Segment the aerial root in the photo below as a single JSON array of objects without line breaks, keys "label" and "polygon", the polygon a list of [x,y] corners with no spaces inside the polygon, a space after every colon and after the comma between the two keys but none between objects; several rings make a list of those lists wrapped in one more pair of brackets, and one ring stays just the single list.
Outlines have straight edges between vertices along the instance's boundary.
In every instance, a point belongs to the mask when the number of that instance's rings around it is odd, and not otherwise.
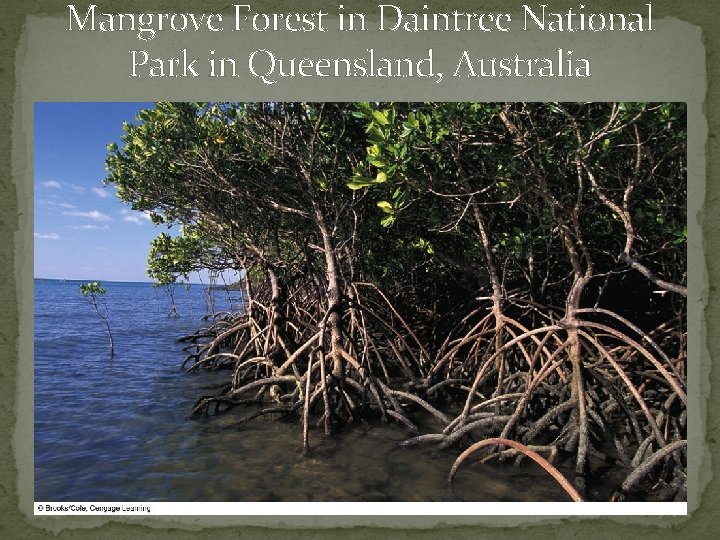
[{"label": "aerial root", "polygon": [[423,399],[415,395],[397,390],[389,390],[388,388],[389,393],[394,396],[406,399],[408,401],[413,402],[419,405],[433,416],[444,425],[446,425],[451,421],[448,417],[433,407]]},{"label": "aerial root", "polygon": [[434,433],[430,434],[419,435],[405,440],[400,443],[400,446],[406,446],[410,447],[425,444],[442,443],[447,439],[446,435]]},{"label": "aerial root", "polygon": [[631,491],[633,487],[655,467],[658,463],[669,455],[676,451],[687,447],[687,440],[679,440],[668,444],[655,452],[636,466],[623,482],[621,488],[624,493]]},{"label": "aerial root", "polygon": [[[236,400],[230,399],[220,396],[202,396],[195,401],[191,411],[190,416],[196,416],[200,415],[209,416],[211,407],[215,407],[213,413],[216,416],[233,408],[242,405],[246,405],[252,403],[257,403],[253,400]],[[221,409],[224,405],[225,409]]]},{"label": "aerial root", "polygon": [[[520,451],[514,448],[509,449],[500,451],[496,453],[491,453],[487,455],[480,460],[481,463],[489,462],[491,460],[497,458],[501,460],[512,457],[516,458],[514,465],[518,465],[527,455]],[[547,460],[549,463],[553,463],[557,457],[558,453],[557,445],[527,445],[528,448],[538,453],[545,452],[549,453]]]},{"label": "aerial root", "polygon": [[512,440],[501,438],[490,438],[476,443],[471,446],[462,453],[455,461],[452,466],[447,481],[452,482],[459,468],[464,461],[483,447],[500,445],[509,446],[521,453],[532,459],[551,475],[573,500],[577,502],[582,502],[583,498],[571,483],[549,462],[539,454],[521,443]]},{"label": "aerial root", "polygon": [[556,406],[549,411],[542,417],[528,430],[523,438],[523,442],[527,443],[529,441],[533,439],[543,430],[547,427],[550,422],[560,415],[575,407],[576,403],[575,399],[572,398]]},{"label": "aerial root", "polygon": [[[468,449],[508,445],[510,449],[491,451],[485,458],[532,457],[552,475],[552,470],[528,452],[549,453],[552,462],[560,449],[575,454],[576,487],[593,468],[588,456],[606,456],[608,444],[618,450],[608,464],[629,469],[622,487],[623,493],[636,488],[642,480],[652,476],[660,490],[674,489],[675,498],[681,491],[685,468],[683,446],[687,427],[686,386],[681,365],[660,347],[674,349],[675,333],[647,334],[623,318],[601,310],[579,310],[585,319],[595,315],[599,320],[577,320],[575,326],[535,304],[530,312],[513,317],[482,305],[463,317],[458,310],[458,321],[431,358],[422,336],[375,287],[353,286],[341,313],[341,332],[332,335],[327,322],[332,311],[324,310],[314,293],[294,297],[281,311],[273,304],[254,303],[255,309],[245,317],[220,317],[191,337],[186,337],[188,372],[233,367],[233,376],[216,397],[204,396],[194,404],[192,414],[218,414],[244,403],[260,407],[241,419],[241,424],[259,416],[295,416],[301,419],[303,448],[309,450],[312,425],[328,433],[344,424],[367,418],[391,419],[416,435],[401,442],[401,446],[434,445],[444,448],[490,437]],[[437,433],[420,433],[415,414],[431,416],[440,426]],[[449,412],[441,404],[460,398],[461,409]]]}]

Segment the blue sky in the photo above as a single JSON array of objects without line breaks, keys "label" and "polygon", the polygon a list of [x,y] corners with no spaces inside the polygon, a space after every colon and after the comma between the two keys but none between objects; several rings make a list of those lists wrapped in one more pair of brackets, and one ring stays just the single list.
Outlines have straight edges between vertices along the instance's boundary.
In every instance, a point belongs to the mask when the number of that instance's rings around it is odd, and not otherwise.
[{"label": "blue sky", "polygon": [[145,272],[146,260],[151,240],[166,228],[156,228],[143,213],[133,211],[116,197],[114,186],[104,187],[106,144],[119,141],[123,121],[133,121],[140,108],[152,107],[153,103],[36,103],[34,123],[34,244],[35,248],[34,271],[35,278],[51,278],[122,281],[150,281]]}]

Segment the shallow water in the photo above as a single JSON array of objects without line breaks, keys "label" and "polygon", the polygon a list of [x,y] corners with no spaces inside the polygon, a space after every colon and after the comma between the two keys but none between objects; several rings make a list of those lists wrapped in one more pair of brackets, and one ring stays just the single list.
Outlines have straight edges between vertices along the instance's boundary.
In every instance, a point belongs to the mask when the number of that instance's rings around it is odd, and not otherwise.
[{"label": "shallow water", "polygon": [[[201,387],[227,379],[228,373],[186,375],[179,367],[184,355],[174,339],[199,327],[207,305],[200,285],[176,289],[179,318],[166,317],[171,305],[163,292],[141,283],[104,283],[116,351],[111,359],[104,325],[79,293],[79,281],[35,280],[35,501],[515,501],[568,500],[566,493],[535,464],[465,464],[450,488],[445,479],[458,452],[397,446],[407,435],[398,425],[355,426],[329,438],[316,429],[310,432],[311,452],[306,456],[301,453],[301,426],[262,418],[238,427],[239,410],[218,417],[187,419],[192,405],[200,395],[213,393]],[[228,308],[225,292],[215,292],[215,310]]]}]

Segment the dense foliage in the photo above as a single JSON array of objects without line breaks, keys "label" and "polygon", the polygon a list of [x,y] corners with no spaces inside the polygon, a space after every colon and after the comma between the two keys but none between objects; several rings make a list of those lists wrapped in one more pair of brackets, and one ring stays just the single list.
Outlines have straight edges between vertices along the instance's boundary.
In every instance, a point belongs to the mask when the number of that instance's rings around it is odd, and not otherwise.
[{"label": "dense foliage", "polygon": [[360,417],[392,418],[416,432],[413,416],[424,410],[438,420],[438,433],[419,434],[406,444],[435,443],[446,446],[490,436],[493,444],[477,443],[497,455],[519,453],[540,458],[538,453],[571,452],[576,484],[586,491],[600,463],[617,462],[626,472],[617,497],[654,484],[659,498],[684,498],[686,450],[686,126],[684,105],[671,103],[158,103],[154,109],[140,111],[136,123],[124,123],[123,147],[109,146],[107,182],[115,185],[121,199],[150,214],[154,222],[183,226],[178,237],[163,233],[152,243],[148,273],[162,285],[202,268],[244,270],[248,310],[221,318],[189,339],[187,370],[228,368],[233,373],[221,394],[198,399],[196,414],[260,402],[261,407],[241,420],[272,413],[302,417],[304,448],[309,448],[309,429],[315,419],[328,432]]}]

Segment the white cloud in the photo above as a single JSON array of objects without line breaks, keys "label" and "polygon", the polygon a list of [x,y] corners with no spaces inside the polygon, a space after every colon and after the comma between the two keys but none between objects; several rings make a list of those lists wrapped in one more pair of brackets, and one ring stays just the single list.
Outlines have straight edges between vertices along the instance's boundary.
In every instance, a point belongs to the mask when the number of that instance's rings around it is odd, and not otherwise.
[{"label": "white cloud", "polygon": [[63,212],[64,215],[88,218],[97,221],[109,221],[113,218],[96,210],[87,212],[79,211],[69,211]]},{"label": "white cloud", "polygon": [[70,188],[77,193],[79,193],[81,194],[85,192],[85,187],[75,184],[69,184]]},{"label": "white cloud", "polygon": [[147,214],[140,214],[138,215],[127,215],[123,217],[124,221],[140,225],[151,220]]},{"label": "white cloud", "polygon": [[48,199],[36,199],[35,203],[37,207],[47,207],[55,209],[56,208],[62,208],[72,210],[76,208],[76,206],[72,204],[63,202],[58,202],[54,200]]},{"label": "white cloud", "polygon": [[61,237],[56,233],[43,234],[39,233],[34,233],[34,238],[38,239],[51,240],[57,240]]},{"label": "white cloud", "polygon": [[124,221],[140,225],[147,221],[151,221],[151,218],[149,214],[145,212],[132,212],[127,209],[122,209],[121,212]]},{"label": "white cloud", "polygon": [[49,180],[51,181],[46,181],[42,183],[43,188],[44,187],[49,188],[61,189],[61,185],[60,182],[53,180]]},{"label": "white cloud", "polygon": [[93,187],[91,191],[101,198],[105,198],[109,196],[109,192],[105,189],[96,187]]},{"label": "white cloud", "polygon": [[87,224],[85,225],[75,226],[71,227],[72,229],[79,230],[104,230],[109,229],[109,225],[97,225]]}]

